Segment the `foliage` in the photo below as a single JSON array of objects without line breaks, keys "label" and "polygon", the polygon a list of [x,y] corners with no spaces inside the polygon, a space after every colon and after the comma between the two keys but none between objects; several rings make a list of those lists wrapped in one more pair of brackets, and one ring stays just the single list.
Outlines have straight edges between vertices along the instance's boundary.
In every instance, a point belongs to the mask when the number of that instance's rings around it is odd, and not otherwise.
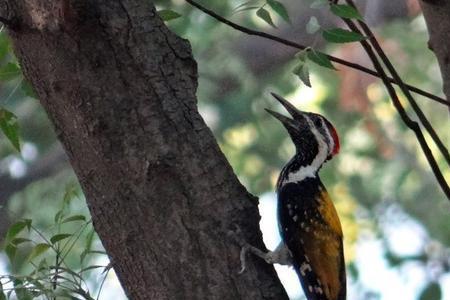
[{"label": "foliage", "polygon": [[[368,239],[383,241],[384,258],[389,267],[399,270],[412,264],[418,265],[426,276],[417,296],[423,299],[441,299],[440,280],[449,274],[447,253],[450,245],[449,204],[438,189],[412,134],[408,132],[394,111],[387,95],[378,81],[353,73],[331,62],[325,53],[337,52],[337,56],[360,56],[357,43],[363,36],[351,35],[336,25],[326,25],[316,12],[326,12],[334,16],[359,20],[363,19],[360,13],[347,5],[330,5],[328,0],[304,1],[202,1],[208,7],[234,21],[249,27],[278,34],[289,28],[304,26],[313,42],[304,51],[293,51],[281,58],[276,55],[290,51],[283,47],[271,48],[273,56],[264,56],[262,51],[249,55],[244,52],[260,41],[229,29],[180,1],[156,1],[160,16],[172,30],[190,40],[199,68],[199,108],[240,180],[253,194],[260,195],[272,191],[280,169],[294,151],[284,130],[265,113],[264,108],[281,109],[267,94],[273,90],[303,109],[325,114],[338,129],[342,145],[341,153],[322,169],[322,177],[335,201],[344,225],[348,269],[364,298],[369,288],[360,276],[365,267],[357,262],[359,244]],[[61,230],[70,225],[88,224],[78,213],[55,217],[59,210],[51,207],[53,195],[74,178],[67,171],[36,182],[15,195],[8,206],[21,216],[10,229],[6,251],[16,264],[13,271],[35,273],[33,282],[28,275],[17,275],[10,288],[21,293],[24,286],[36,288],[39,264],[45,257],[48,265],[56,266],[57,247],[75,239],[76,228]],[[0,173],[7,173],[14,160],[28,167],[43,157],[55,144],[56,138],[48,120],[28,84],[24,81],[5,35],[0,34],[0,108],[10,113],[0,113],[0,127],[6,139],[0,138]],[[406,81],[438,94],[441,89],[436,62],[431,52],[426,51],[426,30],[422,18],[410,18],[376,28],[389,55]],[[390,228],[398,226],[398,221],[415,220],[425,232],[422,247],[411,254],[398,253],[391,244]],[[417,99],[440,135],[448,137],[448,111],[422,98]],[[75,246],[65,257],[74,272],[81,277],[80,256],[85,246]],[[50,283],[56,270],[47,268],[41,283],[49,294],[56,292]],[[27,159],[23,149],[31,145],[38,150],[37,159]],[[20,257],[29,257],[34,246],[33,263],[20,264]],[[307,19],[298,21],[298,8],[309,12]],[[37,209],[45,198],[48,208],[45,213]],[[79,286],[71,285],[72,290],[87,287],[78,279]],[[54,231],[50,233],[43,229],[51,223]],[[79,278],[64,270],[67,279]],[[22,156],[16,152],[19,136]],[[22,218],[32,213],[32,221]],[[74,218],[73,222],[62,223],[70,217]],[[257,47],[270,47],[271,42]],[[72,205],[81,206],[80,202],[74,201]],[[444,166],[443,159],[439,158],[440,165]],[[42,240],[38,232],[46,237]],[[14,277],[4,277],[4,281]]]},{"label": "foliage", "polygon": [[[106,254],[103,250],[93,250],[94,233],[91,222],[83,215],[70,213],[70,205],[74,199],[80,199],[74,186],[68,186],[62,201],[62,206],[53,217],[54,223],[45,232],[34,225],[32,219],[22,219],[9,226],[4,243],[4,249],[9,259],[13,273],[9,275],[0,275],[0,299],[12,299],[13,295],[18,299],[33,299],[37,298],[50,299],[81,299],[92,300],[96,298],[89,291],[86,278],[90,271],[100,270],[105,280],[111,267],[107,266],[90,264],[90,259],[93,255]],[[81,250],[79,261],[75,266],[71,266],[66,258]],[[22,270],[21,275],[16,270]],[[101,291],[101,284],[98,293],[99,295]]]}]

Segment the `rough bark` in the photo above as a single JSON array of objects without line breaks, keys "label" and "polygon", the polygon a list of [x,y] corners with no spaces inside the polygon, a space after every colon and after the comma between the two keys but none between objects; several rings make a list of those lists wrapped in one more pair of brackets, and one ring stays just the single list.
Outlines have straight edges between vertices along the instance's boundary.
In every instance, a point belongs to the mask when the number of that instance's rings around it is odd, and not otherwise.
[{"label": "rough bark", "polygon": [[[245,35],[240,35],[239,38],[232,42],[231,47],[233,54],[241,58],[248,65],[249,69],[257,79],[264,78],[266,75],[290,60],[297,51],[279,44],[264,40],[258,37],[253,37]],[[61,153],[50,153],[46,154],[37,162],[29,167],[30,171],[24,177],[17,179],[10,178],[9,176],[0,176],[0,186],[3,187],[0,191],[0,205],[5,203],[11,195],[22,190],[30,183],[51,176],[62,168],[67,166],[63,163],[67,158]],[[332,27],[332,23],[326,23],[333,21],[327,13],[323,10],[311,10],[306,2],[299,3],[296,0],[286,3],[289,9],[292,21],[292,25],[286,25],[282,23],[279,29],[273,31],[273,33],[290,39],[294,38],[306,45],[311,45],[314,41],[316,46],[321,46],[321,40],[317,42],[315,36],[311,35],[306,32],[306,23],[313,12],[319,14],[316,16],[323,27]],[[359,8],[364,12],[366,19],[370,19],[371,24],[383,24],[393,18],[403,18],[412,13],[415,15],[416,11],[405,10],[406,4],[415,0],[400,0],[393,2],[389,0],[370,1],[364,0],[359,0],[357,3]],[[241,86],[236,82],[237,78],[227,76],[220,79],[220,88],[218,91],[217,98],[224,98],[227,94],[237,91],[235,90]],[[56,164],[51,161],[49,165],[47,159],[57,158]],[[54,164],[59,165],[56,171]],[[385,9],[389,2],[389,9]],[[2,228],[0,223],[0,233]]]},{"label": "rough bark", "polygon": [[132,299],[287,299],[272,267],[256,259],[250,259],[247,272],[239,276],[239,249],[226,234],[236,225],[248,241],[261,246],[261,238],[258,227],[257,200],[246,192],[245,188],[240,184],[197,111],[195,94],[197,82],[196,64],[191,55],[189,44],[169,31],[157,16],[150,0],[53,0],[3,0],[1,15],[18,20],[18,26],[9,31],[15,51],[27,78],[33,85],[57,132],[86,195],[95,227],[110,257],[120,280],[128,296]]},{"label": "rough bark", "polygon": [[443,90],[448,101],[450,101],[450,26],[450,2],[443,0],[428,0],[426,1],[420,1],[424,17],[426,21],[429,33],[429,47],[436,55],[440,68],[443,81]]}]

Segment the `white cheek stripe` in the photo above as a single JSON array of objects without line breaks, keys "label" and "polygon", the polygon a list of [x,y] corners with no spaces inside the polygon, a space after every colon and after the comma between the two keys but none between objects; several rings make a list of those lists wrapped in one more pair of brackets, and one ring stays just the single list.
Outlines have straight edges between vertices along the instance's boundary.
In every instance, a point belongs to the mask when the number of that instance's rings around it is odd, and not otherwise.
[{"label": "white cheek stripe", "polygon": [[[299,182],[303,180],[308,177],[312,178],[316,177],[316,173],[320,167],[325,161],[328,155],[328,147],[326,143],[322,138],[320,134],[309,117],[305,116],[313,134],[315,138],[318,143],[318,149],[319,149],[318,153],[310,165],[301,167],[296,171],[288,174],[287,178],[281,183],[281,186],[286,185],[284,184]],[[329,134],[327,131],[326,129],[327,134]]]},{"label": "white cheek stripe", "polygon": [[327,125],[326,125],[324,120],[322,117],[321,120],[322,126],[324,130],[326,135],[327,135],[328,141],[330,141],[330,144],[329,149],[330,153],[329,154],[334,150],[335,144],[334,138],[332,138],[331,134],[330,136],[330,132]]}]

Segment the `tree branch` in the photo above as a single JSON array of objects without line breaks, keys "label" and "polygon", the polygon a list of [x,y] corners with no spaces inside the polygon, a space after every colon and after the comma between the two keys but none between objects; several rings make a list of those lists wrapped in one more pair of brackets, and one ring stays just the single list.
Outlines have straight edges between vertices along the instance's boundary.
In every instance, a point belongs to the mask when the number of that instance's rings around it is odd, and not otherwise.
[{"label": "tree branch", "polygon": [[[308,47],[292,41],[285,39],[279,37],[271,34],[251,29],[235,23],[219,15],[213,11],[206,8],[195,1],[191,0],[185,0],[186,2],[207,14],[218,21],[239,31],[249,35],[257,36],[274,41],[287,46],[301,50],[308,48]],[[358,64],[347,61],[331,55],[326,55],[330,60],[339,64],[358,70],[376,77],[381,78],[381,75],[375,71]],[[433,94],[408,84],[405,84],[407,88],[411,91],[421,95],[427,98],[442,104],[450,107],[450,103],[444,99],[437,96]],[[390,83],[397,84],[393,78],[387,77]]]},{"label": "tree branch", "polygon": [[[402,91],[423,125],[428,132],[442,154],[448,165],[450,166],[450,155],[448,150],[440,138],[415,100],[412,96],[407,87],[392,64],[382,48],[381,47],[370,28],[362,21],[358,20],[358,24],[360,25],[363,30],[364,34],[369,37],[369,41],[372,45],[378,55],[387,68]],[[351,0],[346,0],[347,3],[352,6],[356,9],[355,3]]]},{"label": "tree branch", "polygon": [[438,61],[443,79],[443,90],[449,102],[450,100],[450,46],[449,48],[448,43],[450,28],[450,1],[418,1],[422,9],[424,18],[426,22],[429,35],[429,47],[434,53]]},{"label": "tree branch", "polygon": [[[419,143],[430,166],[442,190],[448,199],[450,200],[450,188],[441,172],[432,152],[427,143],[418,123],[412,120],[408,115],[401,103],[394,88],[371,46],[367,40],[363,40],[360,42],[372,61],[375,68],[380,75],[383,82],[392,100],[394,105],[406,126],[412,130],[415,134]],[[348,19],[343,18],[343,20],[351,30],[360,34],[364,34],[358,28],[354,22]],[[350,1],[352,0],[345,0]]]}]

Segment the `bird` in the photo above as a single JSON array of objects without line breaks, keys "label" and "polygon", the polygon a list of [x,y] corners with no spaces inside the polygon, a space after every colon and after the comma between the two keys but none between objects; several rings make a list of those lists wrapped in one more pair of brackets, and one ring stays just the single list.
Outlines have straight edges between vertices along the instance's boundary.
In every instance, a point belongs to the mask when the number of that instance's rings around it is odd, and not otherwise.
[{"label": "bird", "polygon": [[285,99],[272,92],[273,97],[288,111],[292,118],[287,117],[277,112],[267,109],[265,110],[281,122],[287,131],[296,149],[294,156],[284,167],[279,176],[276,187],[277,195],[277,211],[279,229],[282,240],[279,246],[272,252],[264,252],[250,245],[242,248],[241,257],[242,272],[245,268],[245,251],[250,251],[263,258],[269,263],[276,263],[293,266],[298,276],[305,295],[308,300],[346,300],[346,277],[343,244],[343,236],[341,224],[335,207],[329,195],[318,174],[323,164],[338,154],[340,146],[339,139],[335,128],[325,117],[316,113],[300,111]]}]

